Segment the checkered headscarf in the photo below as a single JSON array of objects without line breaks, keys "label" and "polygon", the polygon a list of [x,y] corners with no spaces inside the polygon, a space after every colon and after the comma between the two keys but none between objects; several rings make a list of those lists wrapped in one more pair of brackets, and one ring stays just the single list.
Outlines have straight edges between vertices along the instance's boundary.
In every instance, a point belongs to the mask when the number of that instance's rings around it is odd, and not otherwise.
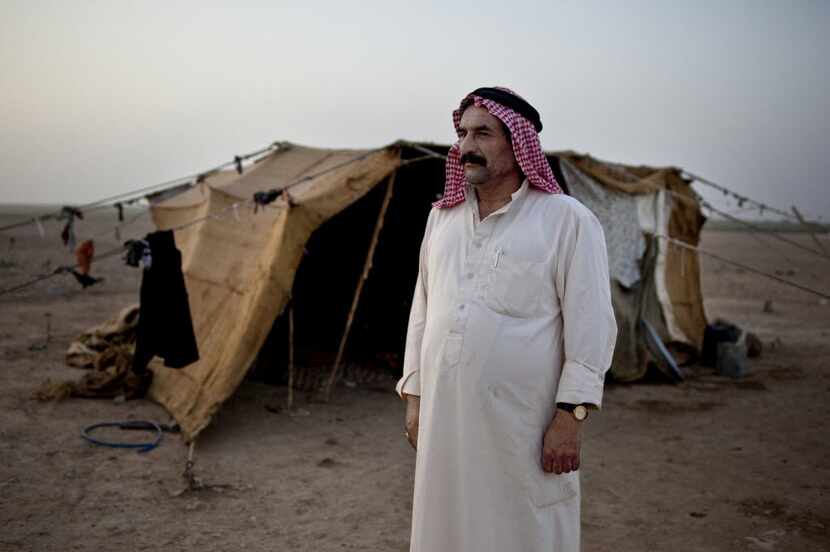
[{"label": "checkered headscarf", "polygon": [[[473,105],[484,108],[492,115],[498,118],[507,126],[512,138],[513,151],[518,164],[530,184],[543,191],[550,193],[562,193],[548,162],[542,150],[537,131],[529,120],[515,111],[497,102],[470,94],[463,99],[459,108],[453,111],[453,122],[455,129],[459,131],[460,120],[465,109]],[[465,201],[465,180],[463,168],[460,162],[460,142],[456,142],[448,152],[446,164],[446,177],[444,193],[441,199],[432,205],[437,208],[451,208]],[[499,87],[503,91],[518,97],[512,90]]]}]

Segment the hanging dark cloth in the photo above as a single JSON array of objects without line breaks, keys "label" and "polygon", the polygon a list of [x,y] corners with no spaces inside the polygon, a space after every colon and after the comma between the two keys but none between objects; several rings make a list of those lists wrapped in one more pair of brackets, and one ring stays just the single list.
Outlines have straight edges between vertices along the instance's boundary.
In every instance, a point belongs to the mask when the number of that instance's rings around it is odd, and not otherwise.
[{"label": "hanging dark cloth", "polygon": [[145,264],[140,293],[140,308],[135,351],[132,368],[138,374],[144,373],[149,362],[155,355],[163,357],[165,366],[173,368],[182,368],[198,360],[199,356],[181,264],[181,254],[175,245],[173,232],[169,230],[150,233],[145,239],[149,249],[150,263],[144,254]]},{"label": "hanging dark cloth", "polygon": [[61,211],[61,219],[67,220],[61,233],[61,237],[64,245],[68,247],[74,253],[76,246],[76,236],[74,230],[74,223],[76,219],[83,219],[83,213],[74,207],[64,206]]},{"label": "hanging dark cloth", "polygon": [[102,278],[96,278],[73,269],[71,272],[83,289],[94,285],[104,280]]}]

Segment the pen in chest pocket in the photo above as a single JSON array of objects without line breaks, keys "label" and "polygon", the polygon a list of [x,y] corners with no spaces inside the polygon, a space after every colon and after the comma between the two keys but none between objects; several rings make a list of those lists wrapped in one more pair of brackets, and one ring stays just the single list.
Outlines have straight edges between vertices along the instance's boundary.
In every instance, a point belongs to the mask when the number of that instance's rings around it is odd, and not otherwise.
[{"label": "pen in chest pocket", "polygon": [[493,263],[493,269],[497,268],[500,261],[501,256],[503,255],[504,251],[504,250],[500,248],[496,250]]}]

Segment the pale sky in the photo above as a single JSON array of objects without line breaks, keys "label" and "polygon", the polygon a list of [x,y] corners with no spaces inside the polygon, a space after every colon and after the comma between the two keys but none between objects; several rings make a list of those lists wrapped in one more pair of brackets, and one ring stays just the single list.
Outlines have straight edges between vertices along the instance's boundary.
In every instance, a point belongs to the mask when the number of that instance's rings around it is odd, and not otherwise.
[{"label": "pale sky", "polygon": [[820,1],[494,1],[459,2],[335,1],[25,1],[0,0],[0,202],[81,203],[193,173],[281,139],[317,146],[376,147],[401,138],[449,143],[455,140],[449,114],[464,94],[481,85],[509,85],[539,109],[545,128],[541,136],[545,149],[571,149],[626,163],[679,166],[786,210],[795,203],[811,217],[830,217],[830,2]]}]

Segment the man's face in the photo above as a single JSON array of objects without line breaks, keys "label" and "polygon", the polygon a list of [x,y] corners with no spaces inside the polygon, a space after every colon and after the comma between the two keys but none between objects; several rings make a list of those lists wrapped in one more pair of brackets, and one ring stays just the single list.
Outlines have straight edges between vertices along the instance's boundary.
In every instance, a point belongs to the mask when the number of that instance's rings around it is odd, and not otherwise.
[{"label": "man's face", "polygon": [[460,122],[458,134],[462,165],[466,180],[474,186],[484,186],[502,181],[513,173],[521,173],[515,158],[512,147],[501,121],[483,108],[472,105],[463,112]]}]

